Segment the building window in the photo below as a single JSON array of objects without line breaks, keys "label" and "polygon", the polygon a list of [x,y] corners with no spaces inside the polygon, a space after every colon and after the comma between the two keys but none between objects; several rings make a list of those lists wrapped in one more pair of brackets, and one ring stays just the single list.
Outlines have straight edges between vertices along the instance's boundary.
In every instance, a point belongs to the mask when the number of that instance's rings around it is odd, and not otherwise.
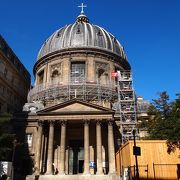
[{"label": "building window", "polygon": [[2,94],[4,95],[6,91],[6,89],[3,85],[2,90]]},{"label": "building window", "polygon": [[43,83],[44,75],[44,70],[42,70],[42,71],[38,73],[38,78],[39,84],[42,84]]},{"label": "building window", "polygon": [[6,79],[8,71],[5,67],[4,72],[4,76]]},{"label": "building window", "polygon": [[97,75],[97,79],[99,84],[103,82],[102,81],[104,74],[105,70],[103,69],[98,69]]},{"label": "building window", "polygon": [[28,147],[32,147],[32,134],[26,134],[25,141],[26,144],[27,142]]},{"label": "building window", "polygon": [[52,72],[51,79],[54,84],[58,83],[59,79],[59,71],[57,70],[55,70]]},{"label": "building window", "polygon": [[74,83],[83,82],[85,79],[85,62],[72,62],[71,65],[71,82],[76,82]]},{"label": "building window", "polygon": [[104,69],[98,69],[97,74],[97,83],[100,84],[107,84],[108,82],[108,75]]},{"label": "building window", "polygon": [[100,62],[96,62],[96,80],[98,84],[102,84],[104,85],[108,84],[109,80],[108,71],[109,73],[109,65],[105,63]]},{"label": "building window", "polygon": [[59,74],[58,70],[54,70],[52,74],[52,78],[54,78],[58,76]]}]

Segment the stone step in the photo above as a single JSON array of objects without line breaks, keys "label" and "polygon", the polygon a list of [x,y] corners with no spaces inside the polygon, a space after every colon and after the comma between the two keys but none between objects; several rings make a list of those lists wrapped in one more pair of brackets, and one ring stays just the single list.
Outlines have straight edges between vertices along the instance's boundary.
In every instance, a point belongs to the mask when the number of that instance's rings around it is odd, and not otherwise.
[{"label": "stone step", "polygon": [[32,175],[26,177],[26,180],[117,180],[117,178],[116,174],[112,174],[110,175],[42,175],[38,176]]}]

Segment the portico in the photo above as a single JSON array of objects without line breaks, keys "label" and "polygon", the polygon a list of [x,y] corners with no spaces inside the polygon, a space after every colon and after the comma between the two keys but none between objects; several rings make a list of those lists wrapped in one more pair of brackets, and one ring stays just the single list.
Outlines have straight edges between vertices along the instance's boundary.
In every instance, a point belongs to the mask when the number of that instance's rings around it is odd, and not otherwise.
[{"label": "portico", "polygon": [[[113,113],[115,112],[107,108],[77,100],[72,100],[65,103],[60,104],[43,110],[38,112],[39,118],[37,125],[37,132],[36,153],[35,157],[36,161],[36,174],[56,175],[77,174],[82,174],[86,175],[91,174],[96,174],[100,175],[108,173],[115,173],[115,153],[114,146],[113,123]],[[71,111],[66,111],[71,108]]]}]

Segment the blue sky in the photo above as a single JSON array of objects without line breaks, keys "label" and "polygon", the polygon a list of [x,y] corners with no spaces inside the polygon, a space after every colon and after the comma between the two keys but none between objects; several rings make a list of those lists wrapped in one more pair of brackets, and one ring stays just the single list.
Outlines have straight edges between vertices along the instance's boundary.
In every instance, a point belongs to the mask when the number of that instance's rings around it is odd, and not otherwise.
[{"label": "blue sky", "polygon": [[83,2],[88,6],[85,10],[85,13],[93,24],[97,24],[113,34],[121,43],[124,47],[133,71],[134,83],[136,94],[150,100],[157,97],[157,92],[166,90],[170,94],[170,98],[174,99],[176,93],[180,92],[180,0],[101,0],[86,0],[82,1],[78,0],[65,0],[67,1],[57,0],[1,0],[0,5],[0,34],[3,36],[22,62],[32,75],[32,83],[34,78],[32,71],[34,63],[35,63],[37,54],[42,44],[54,31],[67,24],[73,23],[78,15],[80,14],[80,10],[77,6]]}]

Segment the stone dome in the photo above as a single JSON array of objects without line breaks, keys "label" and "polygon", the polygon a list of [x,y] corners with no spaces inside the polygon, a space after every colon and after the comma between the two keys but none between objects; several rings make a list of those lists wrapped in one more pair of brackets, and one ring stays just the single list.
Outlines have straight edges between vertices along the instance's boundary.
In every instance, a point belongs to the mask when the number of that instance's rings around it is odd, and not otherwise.
[{"label": "stone dome", "polygon": [[117,55],[123,59],[126,59],[126,57],[122,46],[116,38],[112,34],[108,32],[103,28],[93,24],[89,23],[89,20],[86,15],[82,14],[80,14],[77,18],[76,22],[74,24],[70,24],[63,27],[54,32],[44,43],[41,48],[38,54],[37,60],[38,60],[47,55],[56,52],[67,49],[79,48],[78,49],[84,48],[99,49],[113,53]]}]

